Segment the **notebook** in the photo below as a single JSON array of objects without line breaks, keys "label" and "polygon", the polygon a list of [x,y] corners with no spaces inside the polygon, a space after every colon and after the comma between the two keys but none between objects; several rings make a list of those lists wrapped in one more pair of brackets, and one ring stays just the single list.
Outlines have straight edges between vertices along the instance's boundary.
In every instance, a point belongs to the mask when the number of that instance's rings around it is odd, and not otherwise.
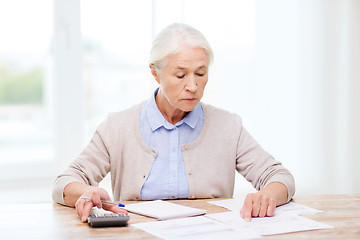
[{"label": "notebook", "polygon": [[128,211],[133,213],[150,217],[162,220],[178,218],[194,216],[206,214],[206,210],[189,207],[161,200],[156,200],[154,201],[144,202],[131,204],[127,204],[124,208]]}]

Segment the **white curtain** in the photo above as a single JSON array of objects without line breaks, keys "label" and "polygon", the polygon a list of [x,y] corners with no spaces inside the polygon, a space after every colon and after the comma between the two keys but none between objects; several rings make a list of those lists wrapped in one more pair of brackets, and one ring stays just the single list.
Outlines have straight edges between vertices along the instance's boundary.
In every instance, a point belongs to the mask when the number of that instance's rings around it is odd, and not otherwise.
[{"label": "white curtain", "polygon": [[[324,0],[319,2],[309,1],[299,1],[300,21],[300,32],[302,41],[300,43],[300,81],[302,88],[302,102],[303,116],[308,118],[302,130],[303,154],[303,164],[299,162],[299,167],[303,170],[301,179],[307,179],[307,186],[301,186],[305,189],[310,189],[314,193],[360,193],[360,179],[359,175],[360,169],[360,126],[360,98],[359,94],[360,90],[360,2],[356,0],[338,0],[328,1]],[[313,169],[310,167],[317,162]]]},{"label": "white curtain", "polygon": [[274,0],[270,1],[258,0],[256,6],[256,32],[254,70],[253,79],[257,87],[251,102],[256,109],[250,119],[253,134],[265,148],[288,167],[295,176],[298,194],[328,194],[343,193],[352,194],[360,192],[360,79],[360,1],[354,0]]}]

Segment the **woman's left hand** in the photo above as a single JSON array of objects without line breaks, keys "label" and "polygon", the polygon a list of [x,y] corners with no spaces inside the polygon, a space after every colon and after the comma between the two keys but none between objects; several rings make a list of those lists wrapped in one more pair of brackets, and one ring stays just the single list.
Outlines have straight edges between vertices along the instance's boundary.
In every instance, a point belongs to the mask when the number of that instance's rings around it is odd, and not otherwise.
[{"label": "woman's left hand", "polygon": [[251,193],[246,196],[243,206],[240,212],[241,216],[243,217],[245,221],[250,221],[252,217],[258,217],[273,216],[275,211],[276,205],[276,203],[274,199],[270,196],[266,194],[261,192],[256,192],[258,193]]},{"label": "woman's left hand", "polygon": [[287,202],[287,196],[288,194],[287,187],[283,184],[279,182],[273,182],[268,184],[265,188],[256,193],[251,193],[246,196],[243,206],[240,212],[241,216],[243,217],[245,221],[250,221],[252,217],[266,217],[266,216],[270,217],[274,215],[275,209],[278,206],[283,204]]}]

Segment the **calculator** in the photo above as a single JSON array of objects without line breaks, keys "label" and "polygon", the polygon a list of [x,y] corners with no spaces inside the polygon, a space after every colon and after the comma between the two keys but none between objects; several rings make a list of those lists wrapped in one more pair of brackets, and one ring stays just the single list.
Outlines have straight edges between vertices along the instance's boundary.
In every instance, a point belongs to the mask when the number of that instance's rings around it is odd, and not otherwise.
[{"label": "calculator", "polygon": [[99,227],[116,227],[127,226],[127,224],[130,219],[130,217],[122,213],[113,213],[109,211],[98,212],[92,211],[89,216],[88,220],[88,224],[92,227],[94,228]]}]

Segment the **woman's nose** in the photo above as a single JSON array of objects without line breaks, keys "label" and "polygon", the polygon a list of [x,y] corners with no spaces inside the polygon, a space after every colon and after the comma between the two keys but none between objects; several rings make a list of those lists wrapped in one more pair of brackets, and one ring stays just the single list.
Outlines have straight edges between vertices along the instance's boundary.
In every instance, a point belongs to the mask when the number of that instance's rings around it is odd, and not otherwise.
[{"label": "woman's nose", "polygon": [[197,88],[197,84],[196,79],[194,76],[190,76],[192,77],[189,77],[186,87],[187,90],[191,92],[196,92]]}]

